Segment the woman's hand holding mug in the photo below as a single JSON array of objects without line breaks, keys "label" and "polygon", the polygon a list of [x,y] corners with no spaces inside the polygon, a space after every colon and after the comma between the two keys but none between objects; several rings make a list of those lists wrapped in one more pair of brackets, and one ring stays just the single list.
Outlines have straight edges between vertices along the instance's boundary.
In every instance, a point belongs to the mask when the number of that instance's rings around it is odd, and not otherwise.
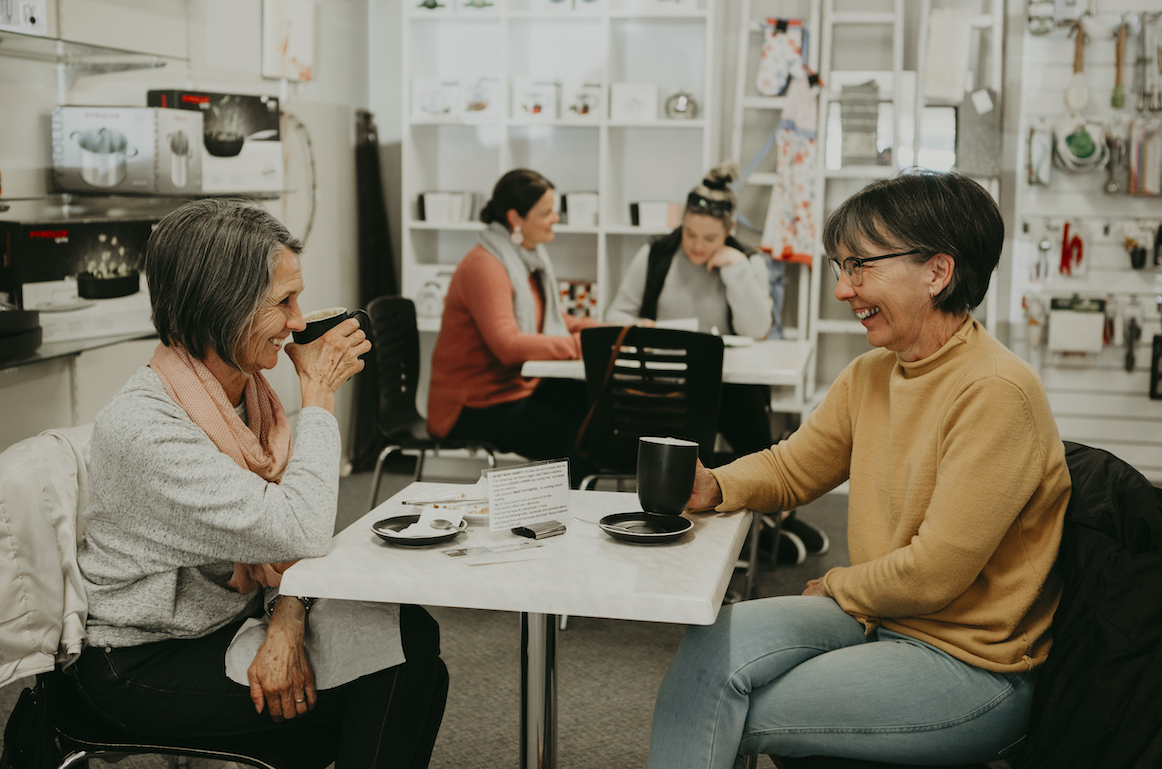
[{"label": "woman's hand holding mug", "polygon": [[[299,375],[303,407],[318,406],[333,412],[335,391],[349,378],[363,369],[365,364],[359,357],[370,351],[372,346],[361,326],[359,315],[366,319],[366,312],[359,309],[348,314],[344,307],[311,312],[304,318],[308,327],[302,332],[295,332],[295,344],[287,347],[286,352],[294,364]],[[326,333],[318,337],[319,328]]]}]

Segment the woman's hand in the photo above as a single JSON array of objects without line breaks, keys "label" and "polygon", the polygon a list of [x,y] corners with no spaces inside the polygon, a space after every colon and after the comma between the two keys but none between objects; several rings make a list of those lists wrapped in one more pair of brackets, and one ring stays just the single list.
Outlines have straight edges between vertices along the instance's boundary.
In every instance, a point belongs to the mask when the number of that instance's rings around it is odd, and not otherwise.
[{"label": "woman's hand", "polygon": [[259,714],[266,705],[274,722],[292,718],[313,709],[317,698],[312,672],[303,647],[303,635],[305,628],[305,610],[301,602],[292,597],[282,597],[277,603],[265,636],[248,671],[251,698]]},{"label": "woman's hand", "polygon": [[829,598],[831,597],[824,584],[823,578],[819,578],[808,581],[802,595],[805,596],[817,596]]},{"label": "woman's hand", "polygon": [[364,362],[358,358],[371,350],[371,344],[355,319],[349,319],[337,325],[317,340],[305,345],[292,344],[285,349],[299,374],[303,407],[318,406],[333,412],[335,391],[349,378],[364,368]]},{"label": "woman's hand", "polygon": [[713,271],[716,267],[720,269],[734,264],[746,261],[747,257],[739,250],[729,246],[724,246],[707,261],[706,266],[708,272]]},{"label": "woman's hand", "polygon": [[700,460],[697,460],[694,484],[689,501],[687,502],[686,509],[692,511],[696,511],[712,509],[721,503],[723,499],[720,486],[715,478],[703,465]]}]

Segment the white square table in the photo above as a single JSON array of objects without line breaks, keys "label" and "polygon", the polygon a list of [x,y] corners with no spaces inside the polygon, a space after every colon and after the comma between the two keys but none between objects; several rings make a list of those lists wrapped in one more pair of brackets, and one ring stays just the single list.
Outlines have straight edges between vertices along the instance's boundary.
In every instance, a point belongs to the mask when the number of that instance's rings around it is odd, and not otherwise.
[{"label": "white square table", "polygon": [[526,540],[509,532],[489,532],[487,524],[472,524],[466,533],[436,547],[412,548],[387,544],[370,530],[374,521],[415,511],[400,502],[454,490],[474,493],[474,485],[412,483],[334,537],[331,552],[324,557],[299,561],[282,576],[281,592],[292,595],[521,612],[522,618],[522,707],[521,768],[553,769],[557,764],[556,686],[555,669],[557,615],[708,625],[715,621],[752,517],[749,512],[685,514],[694,522],[692,530],[676,542],[654,545],[634,545],[615,540],[593,525],[572,520],[572,516],[595,522],[606,514],[642,510],[635,493],[571,491],[566,534],[542,540],[548,558],[471,566],[442,554],[443,549]]}]

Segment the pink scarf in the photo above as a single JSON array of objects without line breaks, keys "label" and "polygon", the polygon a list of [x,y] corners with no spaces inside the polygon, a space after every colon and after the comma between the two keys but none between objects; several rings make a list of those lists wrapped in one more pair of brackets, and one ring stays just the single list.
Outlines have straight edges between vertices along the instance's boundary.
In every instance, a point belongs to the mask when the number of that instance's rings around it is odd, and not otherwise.
[{"label": "pink scarf", "polygon": [[[249,425],[243,423],[221,385],[208,368],[182,347],[159,344],[149,364],[162,381],[167,393],[209,437],[220,451],[227,455],[241,467],[250,470],[269,482],[279,483],[288,463],[291,452],[291,431],[287,416],[276,393],[259,371],[249,377],[244,390]],[[249,564],[235,563],[233,575],[227,584],[241,593],[248,593],[260,586],[278,586],[281,580],[281,575],[294,561],[275,564]]]}]

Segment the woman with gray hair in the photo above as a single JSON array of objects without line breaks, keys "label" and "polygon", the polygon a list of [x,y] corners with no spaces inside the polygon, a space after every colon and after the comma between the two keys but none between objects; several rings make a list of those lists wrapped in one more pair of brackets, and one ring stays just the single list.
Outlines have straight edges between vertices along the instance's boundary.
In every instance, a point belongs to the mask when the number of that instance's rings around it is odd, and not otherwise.
[{"label": "woman with gray hair", "polygon": [[[283,767],[425,767],[428,762],[447,695],[447,671],[439,657],[437,624],[420,607],[403,607],[384,641],[387,662],[316,687],[316,662],[306,655],[324,617],[308,617],[313,600],[277,594],[282,572],[296,559],[327,553],[336,515],[341,438],[333,412],[336,390],[365,364],[358,358],[372,347],[355,319],[340,323],[314,343],[285,347],[299,377],[302,401],[293,448],[287,414],[261,372],[275,366],[289,334],[306,327],[298,303],[303,287],[299,243],[282,224],[259,206],[231,200],[204,200],[185,205],[164,218],[149,240],[144,261],[160,343],[148,367],[141,368],[98,414],[91,441],[90,502],[84,514],[85,539],[77,553],[89,600],[88,646],[76,665],[78,689],[99,716],[130,732],[154,737],[228,744]],[[231,643],[259,619],[270,621],[242,675],[248,687],[227,678]]]}]

